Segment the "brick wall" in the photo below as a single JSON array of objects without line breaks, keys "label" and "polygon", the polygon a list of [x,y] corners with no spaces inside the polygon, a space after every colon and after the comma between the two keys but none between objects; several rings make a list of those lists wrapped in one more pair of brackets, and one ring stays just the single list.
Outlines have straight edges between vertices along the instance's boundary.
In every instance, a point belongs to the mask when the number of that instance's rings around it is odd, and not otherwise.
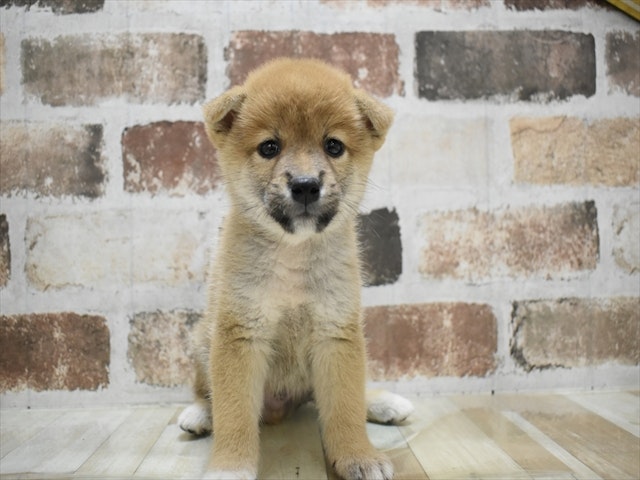
[{"label": "brick wall", "polygon": [[2,406],[188,400],[188,338],[205,305],[205,266],[227,205],[213,150],[202,129],[200,104],[243,80],[252,68],[277,55],[320,57],[347,70],[356,84],[382,98],[397,112],[396,121],[376,160],[362,212],[361,237],[366,274],[363,298],[373,380],[396,390],[438,392],[638,386],[640,346],[640,24],[600,0],[320,0],[293,2],[62,0],[0,1],[0,390]]}]

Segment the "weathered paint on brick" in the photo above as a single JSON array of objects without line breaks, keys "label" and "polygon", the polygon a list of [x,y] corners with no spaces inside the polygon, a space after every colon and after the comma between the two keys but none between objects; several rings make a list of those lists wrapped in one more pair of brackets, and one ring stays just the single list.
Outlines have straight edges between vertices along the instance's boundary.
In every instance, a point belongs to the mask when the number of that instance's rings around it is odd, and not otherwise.
[{"label": "weathered paint on brick", "polygon": [[168,193],[172,195],[183,195],[187,193],[206,194],[216,187],[219,180],[219,172],[214,149],[206,135],[203,124],[199,122],[168,122],[164,121],[127,128],[122,134],[122,148],[124,180],[124,189],[129,192]]},{"label": "weathered paint on brick", "polygon": [[398,215],[396,211],[384,208],[372,211],[368,214],[359,215],[359,239],[361,247],[364,283],[368,286],[375,286],[396,283],[402,272],[402,248]]},{"label": "weathered paint on brick", "polygon": [[32,7],[51,9],[54,14],[72,14],[93,13],[102,9],[104,5],[104,0],[3,0],[0,5],[7,7],[13,6],[20,7],[27,7],[28,10]]},{"label": "weathered paint on brick", "polygon": [[448,303],[423,304],[369,307],[364,310],[365,329],[368,345],[370,376],[375,380],[395,379],[420,376],[430,377],[447,376],[459,377],[466,376],[486,376],[496,369],[497,329],[497,320],[490,307],[482,304]]},{"label": "weathered paint on brick", "polygon": [[640,361],[640,298],[626,297],[617,297],[606,299],[592,298],[588,299],[576,298],[553,300],[541,300],[514,302],[512,314],[512,330],[511,353],[516,362],[527,371],[557,367],[566,368],[592,366],[611,362],[626,365],[637,365]]},{"label": "weathered paint on brick", "polygon": [[464,119],[404,114],[398,116],[387,138],[384,148],[392,158],[390,165],[391,183],[403,187],[427,187],[440,188],[449,186],[457,188],[473,187],[485,189],[489,180],[489,144],[491,137],[490,125],[487,119],[481,118]]},{"label": "weathered paint on brick", "polygon": [[207,54],[204,40],[200,35],[164,33],[132,34],[128,33],[117,35],[84,35],[60,36],[51,41],[39,38],[30,38],[22,41],[22,69],[24,89],[27,94],[39,98],[42,103],[54,106],[69,105],[77,106],[98,104],[103,101],[115,97],[120,97],[131,103],[186,103],[191,104],[204,100]]},{"label": "weathered paint on brick", "polygon": [[0,392],[30,389],[38,391],[51,390],[96,390],[109,385],[110,341],[109,331],[105,318],[100,316],[82,315],[74,313],[49,313],[6,316],[0,316]]},{"label": "weathered paint on brick", "polygon": [[51,124],[24,122],[0,122],[0,129],[0,194],[9,195],[24,192],[30,192],[40,196],[77,196],[93,198],[101,196],[104,191],[106,180],[106,171],[105,160],[102,154],[103,144],[103,125],[72,125],[63,123]]},{"label": "weathered paint on brick", "polygon": [[28,247],[25,271],[30,285],[38,290],[59,289],[70,287],[101,288],[129,288],[141,284],[161,285],[165,287],[204,282],[204,271],[207,246],[206,237],[206,215],[202,212],[193,211],[141,210],[114,210],[100,213],[86,212],[28,218],[25,239]]},{"label": "weathered paint on brick", "polygon": [[576,95],[592,96],[595,92],[595,43],[592,34],[545,30],[541,31],[469,31],[465,32],[425,31],[416,33],[416,80],[419,97],[431,100],[457,100],[494,98],[499,99],[533,101],[561,100]]},{"label": "weathered paint on brick", "polygon": [[[486,7],[490,5],[490,0],[366,0],[366,4],[371,7],[379,8],[398,5],[404,7],[411,6],[424,7],[438,11],[461,10],[474,10],[482,7]],[[320,0],[321,2],[331,6],[344,7],[352,7],[361,8],[362,2],[356,2],[353,0]]]},{"label": "weathered paint on brick", "polygon": [[551,184],[623,186],[637,185],[640,181],[640,118],[614,118],[589,121],[578,117],[513,118],[510,122],[511,138],[514,160],[514,176],[517,183],[525,183],[551,185]]},{"label": "weathered paint on brick", "polygon": [[309,57],[324,60],[342,69],[351,75],[355,85],[377,95],[385,97],[395,94],[403,94],[403,84],[398,72],[399,62],[399,48],[393,34],[354,32],[327,34],[293,30],[295,31],[238,31],[233,33],[229,45],[225,51],[225,58],[229,61],[228,74],[233,85],[243,83],[249,72],[268,60],[278,57]]},{"label": "weathered paint on brick", "polygon": [[0,97],[4,93],[5,89],[5,60],[6,56],[5,49],[5,39],[4,34],[0,32]]},{"label": "weathered paint on brick", "polygon": [[549,207],[537,206],[514,208],[493,212],[481,211],[474,209],[424,214],[421,225],[424,240],[419,267],[420,274],[428,278],[449,278],[462,279],[473,283],[497,278],[520,277],[544,277],[561,278],[568,273],[595,270],[599,257],[599,238],[595,202],[563,204]]},{"label": "weathered paint on brick", "polygon": [[11,252],[10,248],[9,225],[5,214],[0,214],[0,288],[4,287],[7,285],[11,275]]},{"label": "weathered paint on brick", "polygon": [[167,387],[192,383],[193,367],[191,360],[191,333],[195,324],[200,320],[202,314],[191,311],[178,311],[162,312],[161,311],[136,313],[130,322],[130,332],[128,336],[128,358],[135,371],[137,381],[151,385]]},{"label": "weathered paint on brick", "polygon": [[640,202],[634,202],[627,205],[615,205],[612,219],[613,241],[613,256],[617,265],[625,272],[631,274],[640,272]]},{"label": "weathered paint on brick", "polygon": [[635,34],[627,32],[611,32],[606,35],[606,50],[607,76],[609,83],[609,92],[621,91],[631,95],[640,96],[640,53],[640,32],[636,30]]}]

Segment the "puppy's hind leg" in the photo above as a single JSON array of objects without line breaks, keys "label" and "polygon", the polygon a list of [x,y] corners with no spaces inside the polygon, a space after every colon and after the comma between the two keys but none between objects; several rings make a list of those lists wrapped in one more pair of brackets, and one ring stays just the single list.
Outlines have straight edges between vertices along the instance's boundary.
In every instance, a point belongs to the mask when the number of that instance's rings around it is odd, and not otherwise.
[{"label": "puppy's hind leg", "polygon": [[405,420],[414,410],[413,404],[407,399],[399,395],[383,390],[366,390],[367,416],[369,422],[384,424],[398,424]]},{"label": "puppy's hind leg", "polygon": [[184,409],[178,419],[178,424],[182,430],[195,435],[205,435],[211,433],[212,429],[212,420],[209,383],[207,377],[204,367],[200,362],[196,362],[196,370],[194,388],[195,399],[194,403]]}]

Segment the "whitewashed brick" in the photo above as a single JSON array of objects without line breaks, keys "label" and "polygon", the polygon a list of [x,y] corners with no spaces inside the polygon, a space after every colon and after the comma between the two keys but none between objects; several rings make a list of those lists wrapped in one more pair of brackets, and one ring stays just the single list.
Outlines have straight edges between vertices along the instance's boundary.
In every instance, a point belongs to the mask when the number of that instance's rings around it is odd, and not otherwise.
[{"label": "whitewashed brick", "polygon": [[29,246],[26,268],[27,277],[31,285],[40,290],[73,286],[95,288],[122,287],[139,284],[158,284],[170,286],[204,281],[204,271],[206,244],[206,225],[197,212],[173,212],[164,210],[144,211],[117,210],[108,212],[76,214],[30,218],[27,225],[26,241]]},{"label": "whitewashed brick", "polygon": [[617,265],[628,273],[636,273],[640,271],[640,202],[635,202],[629,205],[619,205],[614,208],[612,223],[614,236],[613,243],[613,254]]}]

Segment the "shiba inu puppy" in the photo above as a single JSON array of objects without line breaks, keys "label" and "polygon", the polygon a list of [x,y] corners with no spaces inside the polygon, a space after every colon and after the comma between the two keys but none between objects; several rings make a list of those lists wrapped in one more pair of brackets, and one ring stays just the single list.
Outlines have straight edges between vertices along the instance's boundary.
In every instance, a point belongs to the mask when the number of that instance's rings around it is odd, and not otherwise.
[{"label": "shiba inu puppy", "polygon": [[302,403],[313,399],[318,409],[326,457],[340,476],[349,479],[391,479],[394,471],[390,460],[371,446],[365,430],[365,421],[398,422],[409,416],[413,407],[406,399],[390,393],[365,394],[366,355],[360,304],[361,279],[356,232],[356,219],[374,154],[382,145],[393,117],[391,110],[361,90],[355,89],[347,75],[316,60],[276,59],[250,74],[244,85],[233,88],[204,106],[206,132],[215,147],[232,206],[223,226],[216,259],[211,268],[208,307],[196,335],[195,403],[186,409],[179,418],[181,428],[197,435],[213,431],[215,440],[206,478],[257,478],[260,422],[277,422]]}]

